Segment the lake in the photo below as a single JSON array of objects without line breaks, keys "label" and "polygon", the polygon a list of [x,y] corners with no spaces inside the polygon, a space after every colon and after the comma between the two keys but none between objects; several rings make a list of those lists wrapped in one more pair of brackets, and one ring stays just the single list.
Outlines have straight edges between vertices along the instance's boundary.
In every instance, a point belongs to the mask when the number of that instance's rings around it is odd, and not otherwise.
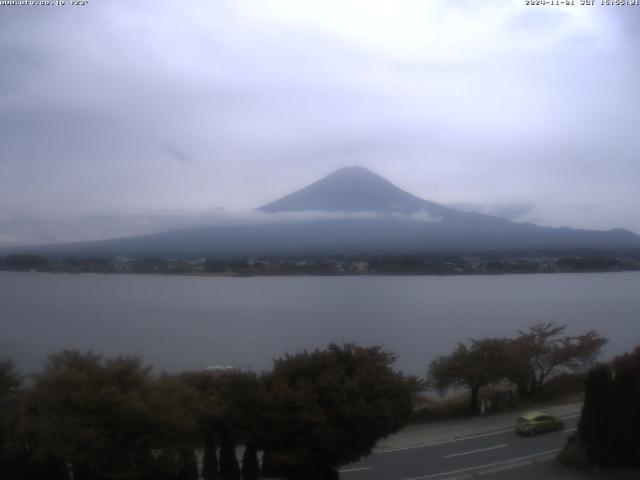
[{"label": "lake", "polygon": [[408,373],[423,375],[434,357],[450,352],[458,342],[486,336],[515,336],[519,330],[538,322],[567,322],[570,334],[596,329],[610,340],[603,354],[604,359],[640,345],[640,272],[588,274],[554,274],[477,276],[252,277],[248,278],[177,276],[24,273],[0,272],[0,357],[12,356],[24,372],[39,371],[47,354],[63,348],[90,349],[105,355],[137,353],[157,369],[175,371],[219,364],[259,370],[269,369],[273,358],[305,349],[321,348],[332,342],[355,342],[364,346],[381,345],[398,355],[396,366]]}]

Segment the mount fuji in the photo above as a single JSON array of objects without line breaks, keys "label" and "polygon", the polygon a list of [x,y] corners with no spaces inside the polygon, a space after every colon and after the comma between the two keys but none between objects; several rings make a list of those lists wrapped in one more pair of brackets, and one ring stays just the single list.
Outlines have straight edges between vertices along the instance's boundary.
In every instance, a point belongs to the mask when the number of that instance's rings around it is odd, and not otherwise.
[{"label": "mount fuji", "polygon": [[414,196],[374,173],[362,167],[346,167],[338,170],[308,186],[258,208],[256,221],[213,225],[175,231],[89,242],[25,248],[18,250],[55,256],[116,256],[155,256],[192,258],[209,256],[284,256],[355,254],[375,255],[502,252],[563,252],[581,250],[615,250],[640,248],[640,236],[623,229],[604,231],[545,227],[527,223],[519,223],[494,216],[463,212]]}]

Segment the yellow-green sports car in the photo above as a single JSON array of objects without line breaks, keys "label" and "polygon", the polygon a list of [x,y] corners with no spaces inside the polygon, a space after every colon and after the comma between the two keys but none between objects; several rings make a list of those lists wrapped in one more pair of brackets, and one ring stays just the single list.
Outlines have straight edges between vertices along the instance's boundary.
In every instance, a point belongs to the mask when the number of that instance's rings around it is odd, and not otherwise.
[{"label": "yellow-green sports car", "polygon": [[542,412],[528,412],[521,415],[516,421],[515,428],[516,432],[528,435],[534,435],[538,433],[555,430],[561,430],[565,427],[562,419]]}]

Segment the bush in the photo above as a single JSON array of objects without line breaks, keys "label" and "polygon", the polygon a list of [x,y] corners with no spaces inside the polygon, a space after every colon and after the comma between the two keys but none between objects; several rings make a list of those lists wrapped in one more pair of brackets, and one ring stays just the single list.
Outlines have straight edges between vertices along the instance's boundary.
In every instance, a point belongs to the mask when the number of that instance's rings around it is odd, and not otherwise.
[{"label": "bush", "polygon": [[569,439],[558,455],[557,460],[561,463],[567,466],[579,469],[585,469],[589,467],[589,463],[588,461],[586,447],[577,434],[573,434]]},{"label": "bush", "polygon": [[583,395],[585,390],[587,375],[586,371],[578,373],[566,373],[553,377],[549,380],[536,391],[533,401],[543,401],[556,400],[575,395]]},{"label": "bush", "polygon": [[378,347],[363,348],[350,344],[342,346],[332,344],[326,349],[289,356],[276,360],[273,370],[266,380],[271,406],[265,414],[263,430],[270,433],[261,442],[269,447],[266,452],[272,467],[282,467],[293,478],[311,478],[315,475],[328,475],[331,469],[357,460],[362,456],[369,454],[379,439],[399,430],[409,420],[413,407],[412,400],[418,382],[394,371],[391,366],[396,357]]},{"label": "bush", "polygon": [[414,424],[446,419],[466,417],[470,415],[469,409],[468,392],[459,392],[443,399],[436,398],[432,396],[426,396],[420,397],[418,406],[412,414],[409,422]]}]

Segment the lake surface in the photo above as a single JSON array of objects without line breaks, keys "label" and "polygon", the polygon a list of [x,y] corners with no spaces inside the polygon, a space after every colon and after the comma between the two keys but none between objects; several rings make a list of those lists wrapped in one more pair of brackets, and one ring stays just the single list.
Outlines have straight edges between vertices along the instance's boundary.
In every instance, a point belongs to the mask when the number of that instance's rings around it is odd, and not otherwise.
[{"label": "lake surface", "polygon": [[269,369],[273,358],[305,349],[321,348],[332,342],[354,342],[366,346],[379,344],[398,355],[397,368],[422,376],[435,356],[450,352],[458,342],[485,336],[515,336],[519,330],[540,321],[568,323],[571,334],[596,329],[610,340],[602,358],[628,351],[640,343],[640,272],[591,274],[557,274],[486,276],[446,276],[270,277],[239,278],[166,276],[23,273],[0,272],[0,357],[12,356],[25,372],[39,371],[47,354],[63,348],[90,349],[105,355],[137,353],[156,368],[173,371],[222,364],[257,370]]}]

